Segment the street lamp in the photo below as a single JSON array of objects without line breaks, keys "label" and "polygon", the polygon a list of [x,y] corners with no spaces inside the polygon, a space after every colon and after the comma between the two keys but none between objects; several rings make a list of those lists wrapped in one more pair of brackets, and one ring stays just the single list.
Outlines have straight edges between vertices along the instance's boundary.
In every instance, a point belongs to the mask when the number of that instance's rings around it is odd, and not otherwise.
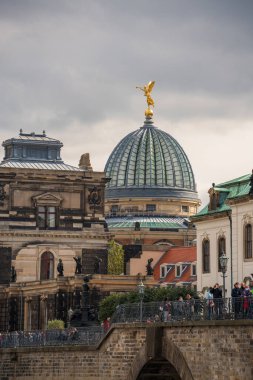
[{"label": "street lamp", "polygon": [[227,270],[227,266],[229,258],[228,258],[224,252],[222,252],[222,254],[219,258],[220,264],[223,280],[223,296],[225,299],[225,277],[227,277],[226,274]]},{"label": "street lamp", "polygon": [[138,291],[140,299],[140,320],[142,323],[143,317],[143,302],[145,286],[142,281],[141,279],[140,282],[138,285]]}]

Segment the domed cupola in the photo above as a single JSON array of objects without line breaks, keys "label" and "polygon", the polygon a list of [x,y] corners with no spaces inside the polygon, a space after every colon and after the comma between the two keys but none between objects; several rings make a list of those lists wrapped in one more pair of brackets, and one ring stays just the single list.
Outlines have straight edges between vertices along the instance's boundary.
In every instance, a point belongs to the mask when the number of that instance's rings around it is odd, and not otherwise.
[{"label": "domed cupola", "polygon": [[170,135],[154,126],[151,116],[147,115],[143,126],[137,130],[130,133],[120,141],[111,154],[106,164],[105,168],[106,176],[111,178],[106,191],[106,198],[137,197],[172,197],[180,198],[197,199],[196,187],[193,172],[188,158],[184,151],[177,141]]}]

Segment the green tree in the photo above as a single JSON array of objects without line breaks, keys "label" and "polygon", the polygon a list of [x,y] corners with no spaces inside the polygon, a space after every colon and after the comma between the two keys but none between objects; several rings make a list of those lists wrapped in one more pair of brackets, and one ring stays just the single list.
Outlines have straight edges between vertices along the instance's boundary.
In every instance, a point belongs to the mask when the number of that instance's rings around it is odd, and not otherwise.
[{"label": "green tree", "polygon": [[108,274],[120,275],[120,274],[124,273],[124,252],[123,247],[119,244],[113,240],[109,242],[108,255]]},{"label": "green tree", "polygon": [[49,320],[48,322],[47,329],[64,329],[64,321],[56,319],[52,320]]},{"label": "green tree", "polygon": [[[168,300],[173,301],[177,300],[181,295],[184,299],[188,293],[194,298],[198,298],[197,292],[193,289],[189,287],[161,287],[145,288],[143,302],[159,302],[164,300],[164,298],[168,298]],[[112,294],[106,297],[100,302],[99,307],[99,318],[101,321],[107,318],[112,316],[116,310],[116,307],[121,304],[134,303],[139,302],[139,295],[137,290],[130,292],[126,293],[122,293]]]}]

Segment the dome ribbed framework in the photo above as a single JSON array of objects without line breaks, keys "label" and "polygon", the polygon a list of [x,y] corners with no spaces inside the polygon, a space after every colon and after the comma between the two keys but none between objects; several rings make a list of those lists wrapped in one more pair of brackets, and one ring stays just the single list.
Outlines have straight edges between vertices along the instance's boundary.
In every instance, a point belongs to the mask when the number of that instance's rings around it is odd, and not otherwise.
[{"label": "dome ribbed framework", "polygon": [[[183,149],[173,137],[167,133],[153,126],[151,121],[146,120],[143,127],[129,134],[120,141],[111,154],[106,164],[105,168],[106,176],[111,178],[107,190],[107,195],[110,195],[110,189],[143,189],[150,189],[165,188],[186,190],[192,192],[196,192],[195,182],[193,172],[189,161]],[[148,195],[151,195],[150,190]]]}]

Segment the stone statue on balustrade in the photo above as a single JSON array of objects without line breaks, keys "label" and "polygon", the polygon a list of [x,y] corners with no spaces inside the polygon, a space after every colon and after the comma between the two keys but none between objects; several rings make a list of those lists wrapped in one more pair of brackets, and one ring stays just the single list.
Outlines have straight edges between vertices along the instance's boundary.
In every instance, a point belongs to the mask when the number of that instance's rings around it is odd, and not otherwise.
[{"label": "stone statue on balustrade", "polygon": [[102,259],[97,256],[95,256],[94,269],[94,274],[100,274],[101,272],[101,267]]},{"label": "stone statue on balustrade", "polygon": [[74,259],[76,263],[75,274],[80,274],[82,273],[82,269],[81,258],[80,256],[76,257],[73,257],[73,259]]},{"label": "stone statue on balustrade", "polygon": [[62,259],[61,260],[60,258],[57,266],[58,276],[64,276],[64,269]]},{"label": "stone statue on balustrade", "polygon": [[11,269],[11,282],[16,282],[16,276],[17,278],[16,270],[14,266],[12,266]]},{"label": "stone statue on balustrade", "polygon": [[148,259],[148,261],[146,267],[146,272],[148,276],[152,276],[153,274],[153,269],[151,265],[152,261],[153,263],[153,258],[152,258]]}]

